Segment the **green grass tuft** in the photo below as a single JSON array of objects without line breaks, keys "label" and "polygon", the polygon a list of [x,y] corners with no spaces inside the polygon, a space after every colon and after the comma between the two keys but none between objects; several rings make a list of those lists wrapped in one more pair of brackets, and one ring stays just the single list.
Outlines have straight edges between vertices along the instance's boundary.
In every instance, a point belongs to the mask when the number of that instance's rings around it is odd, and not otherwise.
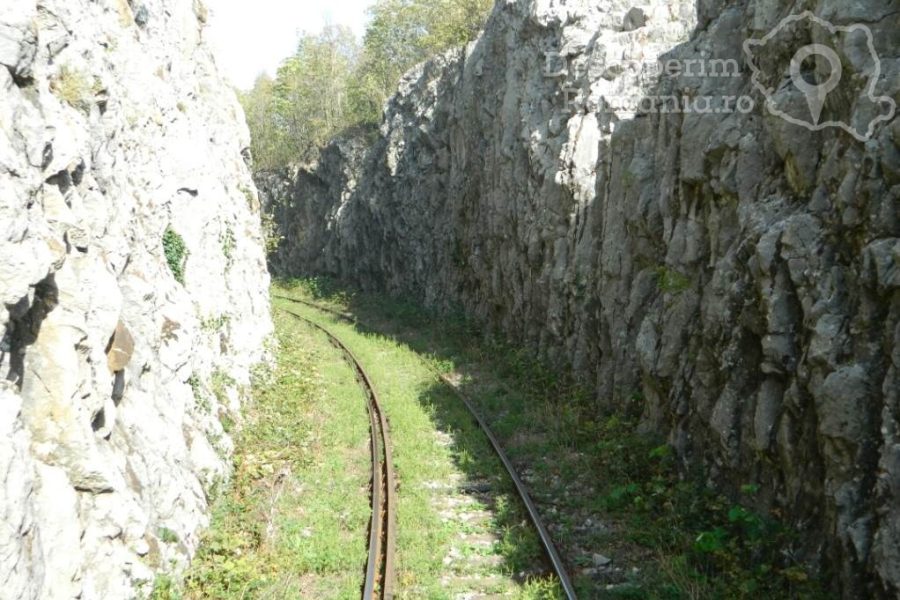
[{"label": "green grass tuft", "polygon": [[100,84],[83,71],[65,65],[60,68],[59,72],[51,82],[51,89],[60,99],[76,109],[86,113],[90,111],[95,93]]}]

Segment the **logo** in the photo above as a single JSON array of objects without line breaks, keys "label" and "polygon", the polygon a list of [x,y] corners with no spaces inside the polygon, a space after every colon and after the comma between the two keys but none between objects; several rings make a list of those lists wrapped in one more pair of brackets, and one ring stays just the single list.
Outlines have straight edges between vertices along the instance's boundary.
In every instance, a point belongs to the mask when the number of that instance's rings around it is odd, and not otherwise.
[{"label": "logo", "polygon": [[877,95],[876,91],[881,75],[881,62],[875,48],[873,32],[865,25],[837,26],[808,12],[784,18],[765,38],[745,40],[744,51],[753,74],[752,83],[765,97],[768,113],[813,131],[839,127],[860,141],[871,140],[878,124],[892,119],[896,112],[896,102],[890,97]]}]

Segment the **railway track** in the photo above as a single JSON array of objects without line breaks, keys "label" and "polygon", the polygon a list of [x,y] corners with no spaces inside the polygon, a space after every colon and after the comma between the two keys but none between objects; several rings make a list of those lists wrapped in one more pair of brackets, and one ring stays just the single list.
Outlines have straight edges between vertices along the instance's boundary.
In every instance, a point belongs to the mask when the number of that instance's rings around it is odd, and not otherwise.
[{"label": "railway track", "polygon": [[[442,383],[449,387],[465,406],[486,436],[510,477],[535,529],[538,533],[542,546],[568,600],[576,600],[577,596],[565,566],[537,509],[518,473],[496,437],[469,397],[461,390],[445,375],[438,372],[429,365],[429,368]],[[366,326],[353,316],[306,300],[273,294],[275,298],[302,305],[333,316],[348,323]],[[289,313],[308,322],[327,333],[334,339],[329,332],[317,324],[294,313]],[[357,372],[363,372],[362,367],[357,364]],[[353,357],[351,353],[341,344],[346,353]]]},{"label": "railway track", "polygon": [[392,600],[395,592],[396,504],[396,485],[388,423],[372,381],[352,352],[342,341],[326,328],[307,318],[285,309],[280,310],[324,333],[332,344],[341,351],[345,359],[354,371],[358,380],[366,395],[370,420],[372,473],[371,494],[372,514],[369,531],[369,549],[362,595],[362,600]]}]

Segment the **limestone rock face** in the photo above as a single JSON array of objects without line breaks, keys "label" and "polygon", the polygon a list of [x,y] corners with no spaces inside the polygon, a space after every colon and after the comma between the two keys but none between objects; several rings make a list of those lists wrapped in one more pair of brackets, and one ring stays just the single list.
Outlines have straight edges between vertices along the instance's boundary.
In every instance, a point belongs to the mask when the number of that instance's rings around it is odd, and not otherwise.
[{"label": "limestone rock face", "polygon": [[[801,14],[810,3],[736,0],[617,2],[499,1],[480,40],[412,70],[388,105],[377,142],[369,147],[362,138],[339,139],[289,181],[264,183],[286,239],[272,264],[284,274],[317,273],[337,276],[368,289],[386,290],[440,308],[455,305],[596,386],[598,407],[614,407],[640,397],[646,427],[665,432],[687,466],[702,465],[726,490],[759,483],[759,509],[777,508],[799,531],[794,555],[828,568],[847,597],[895,597],[900,587],[900,183],[900,120],[880,121],[866,142],[837,127],[813,132],[766,111],[760,86],[772,86],[773,102],[787,111],[808,110],[807,101],[783,84],[796,40],[824,42],[838,48],[845,79],[824,107],[858,132],[887,108],[886,100],[874,105],[861,91],[873,61],[858,30],[838,34],[813,23],[799,24],[753,52],[762,74],[757,87],[743,41],[764,38],[787,14]],[[879,0],[817,3],[816,14],[838,26],[867,25],[881,60],[876,96],[900,100],[899,13]],[[645,98],[752,98],[750,110],[663,111],[646,107]],[[660,62],[682,66],[660,74],[633,66]],[[721,71],[702,75],[690,63]]]},{"label": "limestone rock face", "polygon": [[[157,572],[181,568],[197,547],[199,532],[208,520],[208,495],[227,478],[230,440],[220,424],[221,413],[237,413],[251,367],[264,358],[264,342],[271,330],[267,293],[268,282],[256,191],[242,153],[250,141],[235,94],[223,83],[202,37],[206,12],[199,0],[2,0],[0,10],[0,381],[0,596],[13,599],[146,597]],[[177,281],[170,264],[183,268],[183,284]]]}]

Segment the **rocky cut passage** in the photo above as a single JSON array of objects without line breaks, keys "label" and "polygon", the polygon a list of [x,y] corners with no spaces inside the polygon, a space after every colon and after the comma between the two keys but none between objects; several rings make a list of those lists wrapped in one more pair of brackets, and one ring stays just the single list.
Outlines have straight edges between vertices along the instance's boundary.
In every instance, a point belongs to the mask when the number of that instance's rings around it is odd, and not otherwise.
[{"label": "rocky cut passage", "polygon": [[[440,307],[460,306],[489,326],[531,346],[553,364],[570,368],[596,388],[598,407],[610,409],[638,397],[646,427],[666,432],[686,469],[701,467],[725,489],[759,485],[759,506],[792,522],[798,535],[790,556],[822,566],[847,597],[894,597],[900,583],[900,121],[881,122],[866,143],[837,128],[813,132],[765,111],[741,42],[765,36],[786,16],[813,7],[818,16],[838,25],[866,24],[882,59],[875,93],[896,101],[900,93],[897,3],[872,0],[779,3],[762,0],[648,1],[637,7],[622,1],[499,1],[481,39],[464,50],[448,53],[409,72],[389,105],[374,147],[360,137],[343,137],[325,149],[319,161],[290,178],[260,177],[286,240],[272,263],[281,274],[326,274]],[[830,97],[825,109],[861,129],[886,106],[874,106],[859,92],[873,66],[863,38],[807,24],[757,50],[781,106],[806,106],[806,98],[779,82],[796,40],[827,42],[839,50],[848,88]],[[657,96],[751,96],[757,107],[749,112],[635,114],[614,104],[617,98]],[[734,77],[643,77],[631,65],[653,63],[661,57],[680,61],[735,60]]]},{"label": "rocky cut passage", "polygon": [[221,423],[234,419],[251,366],[261,359],[270,324],[265,261],[256,192],[242,153],[250,141],[236,97],[220,78],[202,36],[208,12],[200,0],[4,0],[0,5],[0,380],[0,595],[4,598],[128,598],[147,595],[157,573],[180,570],[198,545],[198,530],[207,523],[208,495],[226,478],[230,440]]}]

